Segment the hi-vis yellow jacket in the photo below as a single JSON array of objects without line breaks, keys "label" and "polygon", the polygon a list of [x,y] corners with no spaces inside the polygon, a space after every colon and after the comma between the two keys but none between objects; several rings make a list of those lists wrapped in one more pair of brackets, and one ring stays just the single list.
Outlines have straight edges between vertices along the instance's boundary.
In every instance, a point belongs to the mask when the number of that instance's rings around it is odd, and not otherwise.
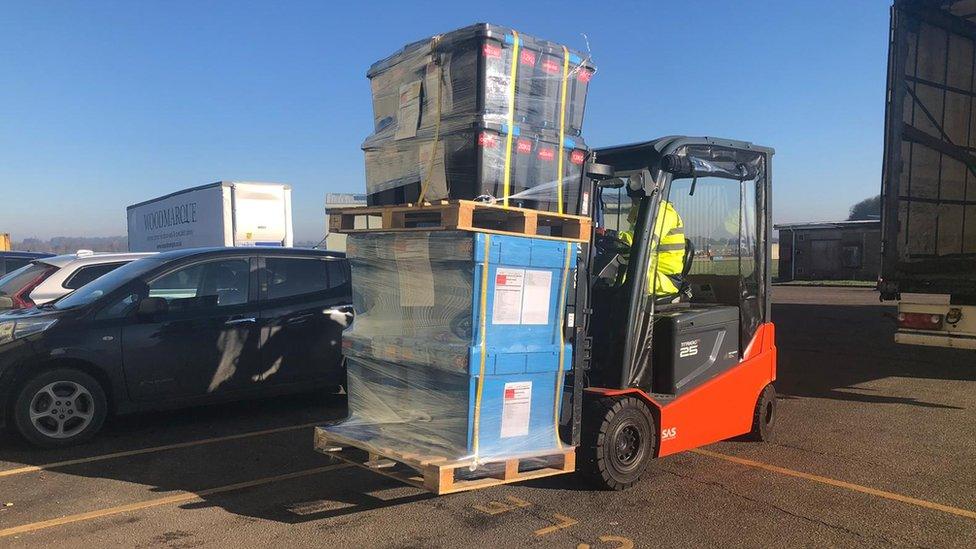
[{"label": "hi-vis yellow jacket", "polygon": [[[679,289],[668,275],[679,275],[683,269],[685,252],[685,239],[682,220],[676,210],[670,202],[662,200],[656,217],[653,237],[650,247],[652,253],[647,274],[647,286],[649,294],[653,288],[653,293],[657,296],[661,296],[677,294]],[[628,217],[631,229],[620,233],[617,238],[630,247],[633,242],[633,228],[636,222],[638,207],[635,203],[631,208]]]}]

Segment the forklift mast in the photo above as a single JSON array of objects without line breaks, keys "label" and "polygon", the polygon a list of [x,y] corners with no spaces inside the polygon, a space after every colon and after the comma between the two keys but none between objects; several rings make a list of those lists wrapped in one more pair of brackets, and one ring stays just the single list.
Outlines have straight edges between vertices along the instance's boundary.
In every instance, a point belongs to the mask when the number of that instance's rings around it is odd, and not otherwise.
[{"label": "forklift mast", "polygon": [[[670,136],[646,142],[599,149],[592,153],[581,186],[581,199],[591,198],[594,231],[588,243],[581,246],[570,336],[574,343],[571,401],[562,436],[573,444],[579,444],[584,391],[640,391],[665,402],[677,396],[676,391],[657,395],[653,389],[661,386],[661,372],[655,373],[655,361],[666,362],[660,349],[653,349],[656,312],[669,310],[694,312],[701,309],[698,319],[712,307],[720,315],[738,317],[738,345],[734,352],[737,363],[761,326],[770,319],[770,217],[772,149],[741,141],[703,137]],[[719,282],[728,289],[721,300],[708,293],[712,279],[706,276],[688,277],[698,280],[682,298],[683,304],[659,303],[648,283],[648,269],[656,269],[653,242],[661,200],[675,201],[677,195],[694,195],[700,177],[715,185],[739,185],[736,225],[740,233],[729,235],[727,247],[736,247],[737,259],[727,259],[720,264],[737,266],[736,276],[728,274]],[[630,229],[633,236],[622,284],[612,284],[602,272],[616,234],[604,218],[604,192],[625,186],[637,212]],[[699,248],[700,255],[689,249],[691,268],[698,260],[700,270],[712,259],[708,238],[693,235],[688,243]],[[692,217],[709,213],[705,208],[683,213],[678,207],[679,214],[692,226],[703,225]],[[671,196],[673,183],[681,179],[690,191]],[[750,242],[750,257],[743,258],[743,241]],[[755,213],[743,224],[745,209]]]}]

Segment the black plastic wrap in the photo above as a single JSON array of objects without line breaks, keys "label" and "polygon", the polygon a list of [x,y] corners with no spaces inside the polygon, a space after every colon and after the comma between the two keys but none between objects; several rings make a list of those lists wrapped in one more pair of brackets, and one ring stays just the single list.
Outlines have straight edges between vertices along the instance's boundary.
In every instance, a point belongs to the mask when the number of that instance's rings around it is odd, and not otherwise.
[{"label": "black plastic wrap", "polygon": [[[484,117],[485,121],[500,124],[509,123],[509,106],[514,103],[511,123],[559,132],[561,124],[566,135],[581,135],[587,88],[595,69],[586,57],[561,45],[522,34],[510,28],[487,24],[476,24],[412,43],[385,59],[374,64],[367,74],[371,82],[374,116],[374,134],[365,142],[368,146],[387,139],[396,139],[433,131],[439,118],[442,124],[469,124],[475,118]],[[561,115],[563,76],[566,82],[565,121]],[[518,42],[518,63],[513,66],[512,57],[516,50],[516,35]],[[512,86],[512,73],[516,76],[514,90]]]},{"label": "black plastic wrap", "polygon": [[521,206],[565,213],[577,213],[581,166],[588,150],[580,136],[588,82],[596,69],[584,57],[560,45],[521,34],[512,29],[480,23],[411,44],[370,68],[375,130],[362,144],[366,154],[367,190],[370,205],[391,205],[421,200],[472,199],[484,195],[511,205],[509,199],[515,197]]},{"label": "black plastic wrap", "polygon": [[[560,193],[562,197],[562,213],[576,214],[579,210],[579,187],[582,175],[582,167],[589,149],[581,138],[565,138],[561,148],[556,138],[543,132],[533,132],[522,129],[512,138],[511,153],[506,155],[507,133],[500,127],[483,127],[455,131],[441,136],[436,143],[431,139],[413,138],[366,150],[367,201],[371,205],[392,205],[418,201],[422,182],[427,177],[426,199],[472,199],[483,196],[501,200],[508,196],[508,205],[558,212]],[[508,188],[506,188],[506,163],[508,167]]]}]

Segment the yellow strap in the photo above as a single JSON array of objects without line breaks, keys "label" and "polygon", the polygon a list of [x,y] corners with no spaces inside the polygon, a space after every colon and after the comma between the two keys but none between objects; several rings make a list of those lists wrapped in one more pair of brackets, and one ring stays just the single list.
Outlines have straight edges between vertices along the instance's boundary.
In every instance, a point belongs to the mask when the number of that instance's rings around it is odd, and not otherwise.
[{"label": "yellow strap", "polygon": [[561,89],[560,116],[560,124],[557,167],[558,171],[557,176],[557,192],[558,214],[564,213],[563,198],[563,190],[562,186],[564,157],[565,123],[568,74],[569,70],[569,56],[567,48],[563,46],[564,59]]},{"label": "yellow strap", "polygon": [[510,73],[510,79],[508,91],[508,113],[507,118],[508,134],[506,140],[503,187],[503,206],[508,207],[508,199],[510,192],[510,175],[511,157],[514,132],[515,102],[515,97],[519,56],[520,42],[518,33],[513,30],[513,49]]},{"label": "yellow strap", "polygon": [[476,393],[473,432],[473,451],[476,461],[479,451],[480,412],[484,382],[486,363],[486,339],[487,317],[487,300],[490,246],[490,234],[484,234],[484,263],[482,275],[480,297],[480,317],[479,326],[480,348],[480,365]]},{"label": "yellow strap", "polygon": [[564,323],[565,304],[571,254],[575,245],[571,243],[567,243],[563,270],[560,288],[559,311],[559,322],[558,326],[559,338],[559,359],[558,370],[556,378],[556,389],[554,403],[554,431],[557,448],[562,449],[562,442],[559,434],[560,398],[562,390],[565,338],[563,322]]},{"label": "yellow strap", "polygon": [[[442,66],[438,63],[437,86],[437,94],[435,112],[436,119],[433,144],[431,150],[431,155],[428,168],[424,180],[422,181],[420,193],[417,202],[422,205],[425,199],[433,172],[437,154],[437,149],[441,124],[442,106],[442,85],[443,70]],[[440,39],[440,35],[432,38],[431,45],[432,54]]]}]

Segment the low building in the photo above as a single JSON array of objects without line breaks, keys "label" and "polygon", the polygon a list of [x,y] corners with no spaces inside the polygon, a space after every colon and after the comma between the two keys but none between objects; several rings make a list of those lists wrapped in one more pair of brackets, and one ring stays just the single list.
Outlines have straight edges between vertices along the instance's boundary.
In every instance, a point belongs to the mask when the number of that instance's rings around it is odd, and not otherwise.
[{"label": "low building", "polygon": [[[358,207],[367,205],[367,199],[365,194],[339,193],[327,193],[325,200],[325,207],[326,211],[333,208]],[[326,234],[323,247],[328,250],[346,252],[346,234],[329,233],[329,225],[328,214],[326,214],[326,224],[325,228]]]},{"label": "low building", "polygon": [[877,280],[880,271],[881,237],[881,223],[877,220],[782,224],[775,225],[774,229],[779,230],[779,262],[778,277],[779,281],[802,280]]}]

